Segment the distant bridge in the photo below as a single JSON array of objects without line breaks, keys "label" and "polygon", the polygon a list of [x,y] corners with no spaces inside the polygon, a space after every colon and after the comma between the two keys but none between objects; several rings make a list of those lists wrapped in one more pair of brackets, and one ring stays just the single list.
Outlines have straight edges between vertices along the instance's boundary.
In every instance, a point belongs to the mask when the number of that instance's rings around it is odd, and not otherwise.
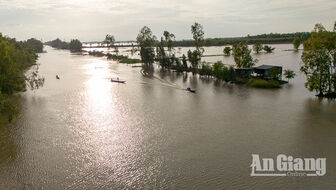
[{"label": "distant bridge", "polygon": [[[83,48],[106,48],[108,47],[107,44],[105,44],[101,42],[84,42],[83,44]],[[118,41],[120,42],[116,42],[115,41],[114,46],[119,47],[133,47],[137,46],[137,42],[133,41]]]}]

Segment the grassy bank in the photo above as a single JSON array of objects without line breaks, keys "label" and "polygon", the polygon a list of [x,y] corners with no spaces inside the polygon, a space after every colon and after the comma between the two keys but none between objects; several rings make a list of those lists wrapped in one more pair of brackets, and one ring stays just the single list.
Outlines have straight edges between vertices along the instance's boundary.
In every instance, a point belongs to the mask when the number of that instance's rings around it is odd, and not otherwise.
[{"label": "grassy bank", "polygon": [[250,79],[249,79],[247,83],[248,85],[249,86],[257,88],[281,88],[282,82],[278,80],[266,80],[258,78],[252,78]]}]

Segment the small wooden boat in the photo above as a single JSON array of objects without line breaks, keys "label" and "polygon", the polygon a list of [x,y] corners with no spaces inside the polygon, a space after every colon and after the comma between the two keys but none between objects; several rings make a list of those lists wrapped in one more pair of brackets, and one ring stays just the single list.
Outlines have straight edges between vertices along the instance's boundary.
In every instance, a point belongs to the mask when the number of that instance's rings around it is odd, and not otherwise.
[{"label": "small wooden boat", "polygon": [[196,90],[189,88],[186,89],[186,90],[192,93],[196,93]]},{"label": "small wooden boat", "polygon": [[127,82],[122,80],[116,79],[118,80],[112,79],[111,78],[111,82],[121,83],[125,83]]},{"label": "small wooden boat", "polygon": [[59,75],[56,75],[56,79],[60,79]]}]

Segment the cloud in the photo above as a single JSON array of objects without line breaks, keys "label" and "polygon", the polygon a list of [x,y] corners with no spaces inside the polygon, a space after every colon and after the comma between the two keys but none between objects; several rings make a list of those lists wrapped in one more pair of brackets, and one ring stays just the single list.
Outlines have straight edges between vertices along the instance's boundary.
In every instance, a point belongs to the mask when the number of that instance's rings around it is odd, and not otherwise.
[{"label": "cloud", "polygon": [[0,0],[0,32],[21,39],[32,37],[48,40],[58,37],[68,40],[72,38],[78,38],[83,41],[100,40],[108,33],[113,34],[119,39],[123,40],[134,39],[142,26],[147,25],[151,27],[156,35],[160,36],[164,29],[175,33],[178,39],[191,38],[190,25],[196,21],[203,24],[207,37],[242,36],[241,35],[274,32],[285,32],[310,31],[315,23],[320,22],[330,26],[335,18],[334,10],[336,6],[336,1],[332,0],[235,0],[188,0],[184,1],[176,0],[60,0],[56,1],[46,0]]}]

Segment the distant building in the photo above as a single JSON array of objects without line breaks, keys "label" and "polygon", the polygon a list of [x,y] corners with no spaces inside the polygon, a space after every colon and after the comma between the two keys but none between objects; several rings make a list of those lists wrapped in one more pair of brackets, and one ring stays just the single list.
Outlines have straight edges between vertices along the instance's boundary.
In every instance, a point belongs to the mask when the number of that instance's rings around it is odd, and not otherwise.
[{"label": "distant building", "polygon": [[253,76],[265,79],[278,78],[280,81],[282,78],[282,68],[281,66],[267,65],[263,65],[259,66],[250,68],[237,68],[235,69],[237,77],[248,78],[249,78]]}]

